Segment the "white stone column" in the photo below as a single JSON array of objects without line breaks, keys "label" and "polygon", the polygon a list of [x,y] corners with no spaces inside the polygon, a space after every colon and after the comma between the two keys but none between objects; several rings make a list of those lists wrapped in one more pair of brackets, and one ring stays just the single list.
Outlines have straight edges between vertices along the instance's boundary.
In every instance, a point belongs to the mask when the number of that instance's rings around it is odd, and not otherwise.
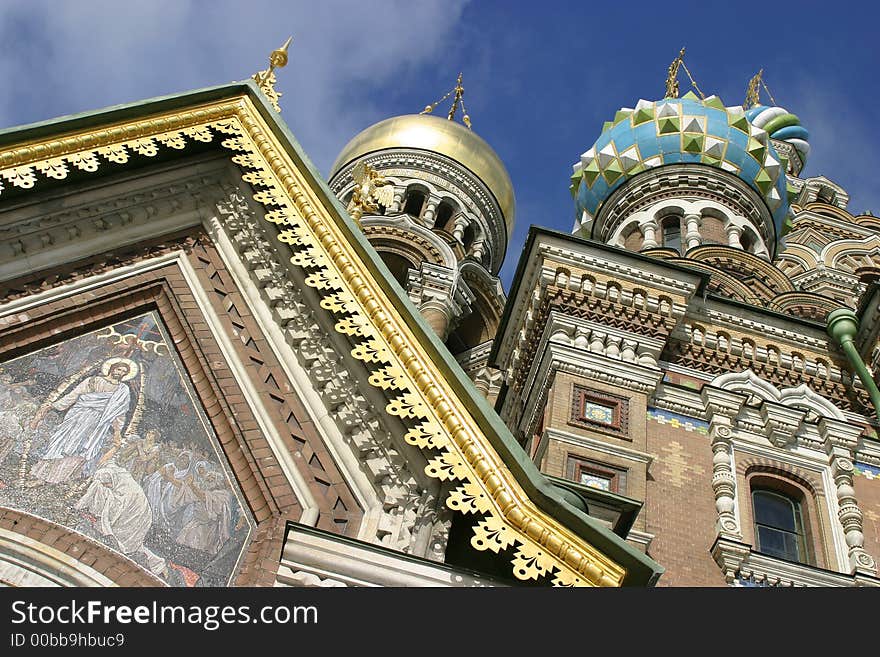
[{"label": "white stone column", "polygon": [[742,228],[736,224],[728,223],[726,227],[726,231],[728,238],[728,245],[737,248],[742,248],[741,240]]},{"label": "white stone column", "polygon": [[406,188],[395,187],[393,199],[391,206],[389,209],[391,213],[397,213],[401,211],[403,200],[403,196]]},{"label": "white stone column", "polygon": [[838,512],[838,518],[843,528],[848,552],[850,572],[862,571],[872,575],[876,574],[876,565],[874,560],[864,549],[863,516],[855,497],[853,476],[854,466],[843,448],[833,448],[831,455],[834,480],[837,488]]},{"label": "white stone column", "polygon": [[685,236],[687,247],[689,249],[702,245],[702,238],[699,229],[701,216],[697,213],[690,213],[683,216],[686,224],[686,234]]},{"label": "white stone column", "polygon": [[658,227],[656,220],[650,219],[639,225],[644,237],[643,244],[643,248],[655,248],[659,246],[659,244],[656,239]]},{"label": "white stone column", "polygon": [[474,242],[471,252],[471,256],[482,264],[485,251],[485,240],[478,240]]},{"label": "white stone column", "polygon": [[434,300],[423,303],[419,309],[426,321],[440,338],[444,340],[448,337],[451,315],[449,304]]},{"label": "white stone column", "polygon": [[712,485],[715,497],[715,504],[718,515],[716,530],[719,538],[742,541],[742,534],[736,514],[736,497],[737,491],[735,471],[733,465],[732,424],[743,402],[742,398],[734,393],[705,386],[701,394],[709,416],[711,445],[713,452],[713,466]]},{"label": "white stone column", "polygon": [[862,427],[848,422],[827,417],[821,417],[818,423],[819,432],[825,442],[825,451],[828,456],[835,487],[838,506],[838,519],[843,530],[847,551],[848,567],[858,580],[860,575],[868,575],[873,579],[877,573],[875,559],[864,550],[863,515],[855,497],[853,474],[854,476],[853,454],[861,438]]},{"label": "white stone column", "polygon": [[433,225],[434,217],[435,212],[438,205],[438,199],[431,198],[429,197],[427,201],[424,209],[422,215],[422,221],[426,224]]},{"label": "white stone column", "polygon": [[711,549],[712,557],[722,570],[726,580],[730,583],[743,574],[740,570],[750,555],[751,546],[744,542],[736,511],[737,484],[733,458],[733,421],[745,400],[744,396],[725,390],[705,386],[700,393],[706,408],[710,427],[709,432],[713,454],[712,486],[715,498],[715,505],[718,516],[716,523],[716,537]]},{"label": "white stone column", "polygon": [[455,219],[453,233],[454,238],[460,243],[463,243],[463,238],[465,230],[469,224],[469,222],[467,218],[463,216],[460,216]]},{"label": "white stone column", "polygon": [[730,419],[714,416],[710,428],[710,434],[712,438],[713,460],[713,466],[712,485],[715,497],[715,505],[718,516],[716,527],[717,535],[742,540],[741,530],[735,514],[736,482],[735,474],[733,469]]}]

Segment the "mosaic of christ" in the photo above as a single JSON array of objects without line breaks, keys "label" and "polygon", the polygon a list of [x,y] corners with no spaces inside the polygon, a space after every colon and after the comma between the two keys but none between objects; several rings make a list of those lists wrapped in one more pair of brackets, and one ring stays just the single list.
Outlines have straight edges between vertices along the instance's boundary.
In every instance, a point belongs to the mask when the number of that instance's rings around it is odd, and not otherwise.
[{"label": "mosaic of christ", "polygon": [[254,524],[199,404],[155,314],[148,313],[0,364],[0,505],[26,511],[91,537],[127,557],[173,586],[221,586],[229,584]]}]

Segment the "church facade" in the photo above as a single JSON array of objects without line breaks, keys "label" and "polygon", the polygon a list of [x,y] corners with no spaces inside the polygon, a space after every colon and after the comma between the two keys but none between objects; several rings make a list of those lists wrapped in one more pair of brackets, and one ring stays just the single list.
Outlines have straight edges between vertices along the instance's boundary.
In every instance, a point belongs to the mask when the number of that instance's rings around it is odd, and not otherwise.
[{"label": "church facade", "polygon": [[572,235],[532,227],[510,291],[497,278],[515,219],[514,189],[503,164],[488,144],[463,124],[427,113],[390,118],[352,138],[324,182],[279,117],[269,69],[263,78],[3,131],[0,142],[0,583],[18,586],[654,586],[859,586],[880,584],[874,559],[880,550],[880,446],[876,431],[880,250],[880,220],[848,213],[846,191],[828,179],[800,177],[809,151],[808,134],[794,115],[779,107],[726,107],[718,98],[672,97],[619,111],[575,166],[571,189],[578,218]]}]

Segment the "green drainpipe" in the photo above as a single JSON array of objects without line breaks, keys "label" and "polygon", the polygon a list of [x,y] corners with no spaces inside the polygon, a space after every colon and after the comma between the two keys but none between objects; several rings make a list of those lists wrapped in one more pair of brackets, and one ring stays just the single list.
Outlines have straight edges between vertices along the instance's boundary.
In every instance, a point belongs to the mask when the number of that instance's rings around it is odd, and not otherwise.
[{"label": "green drainpipe", "polygon": [[877,418],[880,419],[880,392],[869,370],[859,354],[854,342],[859,326],[859,320],[855,313],[847,308],[841,308],[831,312],[827,318],[827,332],[842,348],[855,372],[869,393]]}]

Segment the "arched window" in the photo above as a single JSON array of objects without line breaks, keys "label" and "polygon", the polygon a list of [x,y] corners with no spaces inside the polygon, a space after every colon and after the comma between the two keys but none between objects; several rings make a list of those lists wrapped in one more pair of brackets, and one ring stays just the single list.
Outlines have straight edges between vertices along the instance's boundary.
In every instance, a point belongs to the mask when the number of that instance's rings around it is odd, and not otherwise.
[{"label": "arched window", "polygon": [[662,238],[664,247],[676,250],[680,253],[682,244],[681,239],[681,225],[680,218],[676,216],[671,216],[664,219],[662,223]]},{"label": "arched window", "polygon": [[434,228],[436,229],[445,230],[455,210],[454,206],[448,201],[444,200],[439,205],[436,212]]},{"label": "arched window", "polygon": [[752,496],[755,526],[756,549],[761,553],[791,561],[806,563],[810,561],[800,501],[774,490],[764,489],[753,489]]},{"label": "arched window", "polygon": [[420,217],[424,208],[426,200],[426,194],[422,191],[416,188],[411,188],[407,190],[404,208],[404,212],[415,217]]},{"label": "arched window", "polygon": [[740,237],[740,242],[743,250],[747,252],[754,253],[756,244],[756,241],[752,233],[748,230],[743,230],[743,231]]},{"label": "arched window", "polygon": [[462,242],[464,247],[466,251],[470,249],[476,237],[476,231],[473,224],[469,224],[465,228],[463,235]]}]

